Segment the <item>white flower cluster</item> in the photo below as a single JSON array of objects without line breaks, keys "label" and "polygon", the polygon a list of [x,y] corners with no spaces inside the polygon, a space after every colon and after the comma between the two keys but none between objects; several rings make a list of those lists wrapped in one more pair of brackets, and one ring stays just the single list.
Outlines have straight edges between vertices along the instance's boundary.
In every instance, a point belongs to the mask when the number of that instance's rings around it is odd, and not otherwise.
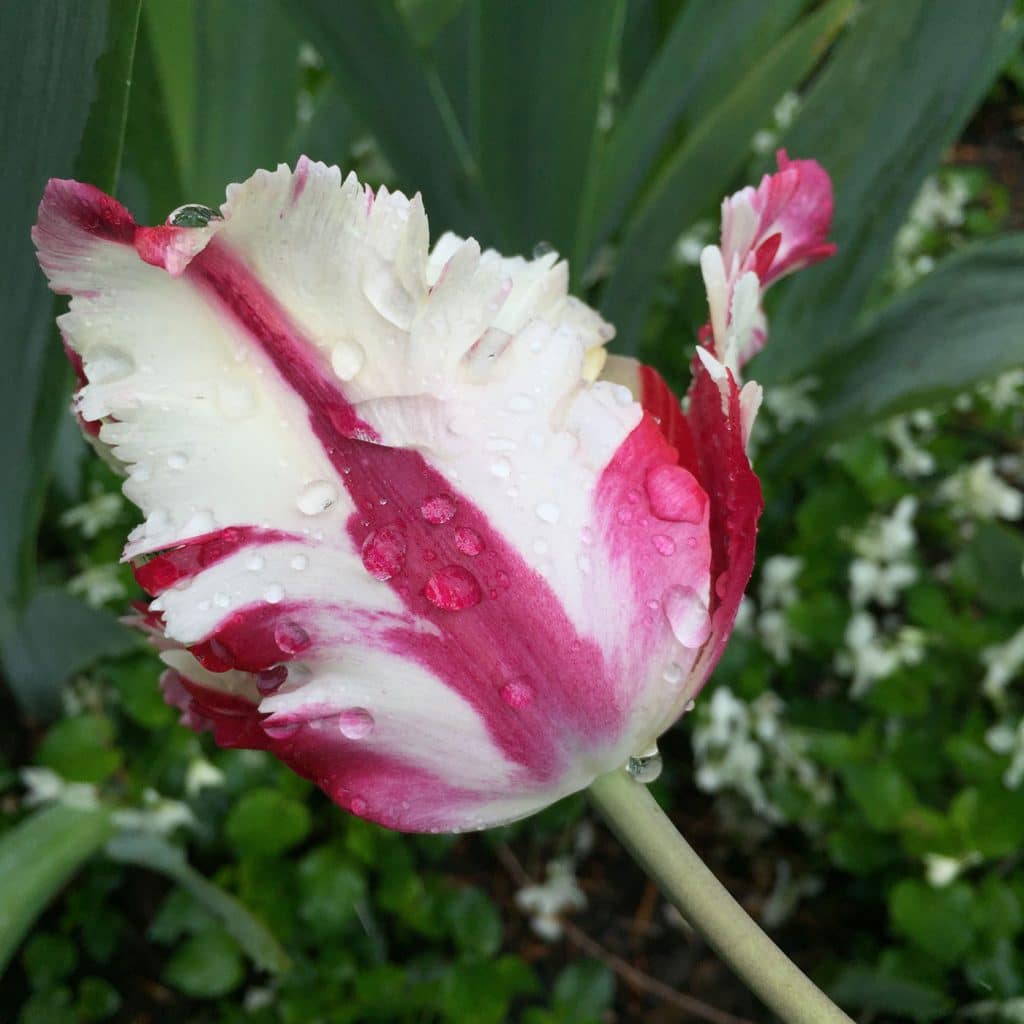
[{"label": "white flower cluster", "polygon": [[941,181],[934,176],[926,179],[912,206],[907,220],[896,235],[893,252],[893,281],[898,289],[906,288],[934,269],[934,259],[920,250],[929,233],[940,228],[954,228],[963,225],[966,206],[970,198],[970,192],[963,176],[952,174]]},{"label": "white flower cluster", "polygon": [[1017,368],[1007,371],[991,380],[980,384],[977,389],[980,396],[988,402],[994,411],[1001,412],[1024,406],[1024,369]]},{"label": "white flower cluster", "polygon": [[895,605],[901,593],[917,579],[917,568],[910,559],[916,547],[917,537],[913,521],[917,511],[917,500],[912,496],[905,496],[900,500],[891,514],[874,516],[862,531],[853,538],[852,545],[856,555],[849,567],[850,599],[854,609],[861,609],[874,601],[888,608]]},{"label": "white flower cluster", "polygon": [[67,586],[68,591],[73,595],[82,597],[92,607],[100,607],[111,601],[121,601],[127,597],[127,589],[120,576],[120,566],[116,563],[109,563],[89,567],[69,580]]},{"label": "white flower cluster", "polygon": [[1005,702],[1005,692],[1009,684],[1016,678],[1020,678],[1024,667],[1024,626],[1005,643],[988,647],[981,652],[981,659],[986,668],[986,673],[982,686],[983,691],[994,704],[1001,707]]},{"label": "white flower cluster", "polygon": [[818,407],[812,396],[819,383],[817,377],[807,376],[786,384],[775,385],[764,392],[764,409],[770,416],[778,433],[782,434],[799,425],[813,423],[818,417]]},{"label": "white flower cluster", "polygon": [[546,880],[542,883],[524,887],[516,893],[516,903],[520,910],[531,915],[531,927],[538,936],[548,942],[556,941],[563,933],[562,915],[568,911],[585,909],[587,902],[585,894],[579,886],[576,878],[574,859],[570,857],[560,857],[548,862]]},{"label": "white flower cluster", "polygon": [[892,418],[886,425],[884,432],[886,437],[896,450],[897,457],[896,464],[897,471],[906,478],[914,479],[931,475],[935,471],[936,461],[931,452],[923,446],[933,435],[935,427],[935,415],[931,410],[919,409],[910,413]]},{"label": "white flower cluster", "polygon": [[97,492],[88,500],[65,511],[61,516],[60,521],[63,526],[70,528],[77,528],[86,539],[92,539],[102,531],[115,524],[125,509],[127,503],[119,492]]},{"label": "white flower cluster", "polygon": [[788,90],[774,106],[772,114],[773,124],[770,129],[763,129],[756,132],[751,141],[751,146],[754,152],[760,154],[771,154],[777,147],[781,136],[792,124],[800,108],[801,100],[797,93]]},{"label": "white flower cluster", "polygon": [[772,781],[794,783],[808,793],[815,803],[824,804],[833,798],[831,782],[821,775],[819,768],[806,754],[806,740],[800,733],[788,727],[783,720],[784,703],[773,692],[766,692],[749,704],[736,697],[728,687],[718,686],[708,701],[702,702],[692,740],[697,769],[696,783],[705,792],[735,791],[744,796],[759,816],[773,824],[784,824],[786,816],[767,794],[764,779],[770,774]]},{"label": "white flower cluster", "polygon": [[693,225],[679,237],[675,245],[673,253],[675,264],[683,266],[699,266],[701,253],[706,246],[711,243],[715,234],[716,226],[711,220],[702,220]]},{"label": "white flower cluster", "polygon": [[798,600],[797,580],[803,567],[802,558],[776,554],[765,561],[762,569],[759,594],[761,611],[757,618],[757,632],[765,649],[781,664],[788,663],[795,637],[787,617],[787,610]]},{"label": "white flower cluster", "polygon": [[851,679],[850,695],[855,698],[863,697],[876,682],[889,676],[903,666],[919,664],[923,659],[925,647],[925,634],[915,627],[902,626],[891,632],[883,633],[874,617],[867,611],[858,611],[849,619],[844,636],[846,647],[837,654],[835,665],[837,671]]},{"label": "white flower cluster", "polygon": [[939,496],[948,502],[954,515],[960,518],[996,519],[1017,520],[1024,514],[1024,493],[1009,484],[997,474],[995,460],[992,456],[984,456],[965,466],[949,477],[940,485]]}]

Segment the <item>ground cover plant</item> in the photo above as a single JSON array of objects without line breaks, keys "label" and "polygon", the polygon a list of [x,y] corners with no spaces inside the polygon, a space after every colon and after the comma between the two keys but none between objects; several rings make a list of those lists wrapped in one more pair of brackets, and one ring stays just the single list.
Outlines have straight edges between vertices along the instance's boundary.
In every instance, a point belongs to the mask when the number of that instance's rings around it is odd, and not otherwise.
[{"label": "ground cover plant", "polygon": [[537,3],[268,4],[111,2],[93,5],[15,3],[5,35],[4,123],[32,127],[33,149],[11,154],[4,252],[10,322],[3,345],[10,435],[2,500],[4,615],[2,906],[0,1006],[12,1020],[367,1021],[767,1020],[764,1013],[633,867],[577,795],[522,823],[479,835],[403,837],[344,815],[304,782],[260,753],[222,750],[182,728],[158,692],[154,655],[115,622],[138,591],[119,549],[135,518],[112,471],[84,454],[64,413],[69,384],[27,235],[46,177],[73,174],[119,193],[141,218],[157,223],[184,198],[216,206],[224,183],[306,151],[393,187],[424,191],[432,219],[514,252],[549,245],[570,259],[576,289],[618,326],[617,347],[657,364],[681,393],[705,301],[695,259],[713,233],[716,199],[769,167],[776,146],[821,160],[836,182],[835,259],[780,287],[769,310],[771,343],[752,369],[768,386],[754,460],[767,491],[756,574],[727,654],[694,709],[661,743],[665,770],[652,789],[720,876],[802,966],[855,1018],[875,1020],[1024,1020],[1024,733],[1020,686],[1024,654],[1022,281],[1020,8],[1006,3],[759,3]]}]

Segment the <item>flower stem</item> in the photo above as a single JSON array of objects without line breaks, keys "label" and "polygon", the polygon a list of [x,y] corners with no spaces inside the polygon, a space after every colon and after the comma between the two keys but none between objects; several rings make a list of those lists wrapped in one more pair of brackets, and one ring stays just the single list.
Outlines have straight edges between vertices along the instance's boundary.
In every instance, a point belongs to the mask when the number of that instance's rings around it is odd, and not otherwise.
[{"label": "flower stem", "polygon": [[589,790],[591,799],[619,839],[669,899],[768,1008],[774,1011],[786,1024],[853,1024],[850,1019],[795,965],[740,906],[680,834],[646,788],[621,769],[596,778]]}]

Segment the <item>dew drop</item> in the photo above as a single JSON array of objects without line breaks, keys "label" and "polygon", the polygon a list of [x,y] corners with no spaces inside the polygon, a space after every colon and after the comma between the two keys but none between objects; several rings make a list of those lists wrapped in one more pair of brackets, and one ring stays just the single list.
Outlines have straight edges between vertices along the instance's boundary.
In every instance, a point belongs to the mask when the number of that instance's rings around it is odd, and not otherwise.
[{"label": "dew drop", "polygon": [[711,625],[707,607],[698,594],[691,588],[677,585],[669,588],[662,597],[665,613],[675,638],[686,648],[698,648],[707,640],[710,633]]},{"label": "dew drop", "polygon": [[499,458],[492,463],[490,467],[490,472],[500,479],[505,479],[509,477],[512,471],[512,466],[509,460],[505,458]]},{"label": "dew drop", "polygon": [[299,624],[293,621],[286,620],[277,623],[274,630],[274,640],[279,649],[286,654],[297,654],[310,646],[311,639],[307,631]]},{"label": "dew drop", "polygon": [[423,502],[420,509],[423,519],[434,525],[441,525],[448,522],[454,517],[456,510],[456,503],[450,495],[443,493],[426,498]]},{"label": "dew drop", "polygon": [[270,669],[258,673],[256,677],[256,683],[258,691],[264,696],[274,692],[281,686],[287,677],[287,668],[281,664]]},{"label": "dew drop", "polygon": [[427,582],[423,592],[425,597],[438,608],[448,611],[459,611],[476,605],[483,598],[479,584],[473,575],[463,567],[455,565],[449,565],[435,572]]},{"label": "dew drop", "polygon": [[540,241],[533,247],[532,254],[533,259],[540,259],[556,252],[554,247],[549,241]]},{"label": "dew drop", "polygon": [[524,709],[533,702],[536,692],[526,676],[506,682],[499,690],[499,695],[508,706],[516,710]]},{"label": "dew drop", "polygon": [[404,569],[407,550],[407,544],[405,536],[401,530],[393,526],[387,526],[371,532],[364,540],[361,551],[362,563],[370,575],[379,580],[389,580]]},{"label": "dew drop", "polygon": [[633,509],[624,506],[619,508],[616,514],[617,521],[622,524],[629,524],[633,519]]},{"label": "dew drop", "polygon": [[663,673],[663,680],[671,685],[679,683],[683,676],[683,672],[682,668],[678,663],[672,662],[666,668]]},{"label": "dew drop", "polygon": [[354,740],[360,740],[370,735],[375,727],[375,721],[371,713],[363,708],[355,707],[341,712],[337,717],[338,728],[344,737]]},{"label": "dew drop", "polygon": [[353,797],[350,803],[350,809],[353,814],[362,817],[368,812],[368,805],[366,800],[357,796],[358,797]]},{"label": "dew drop", "polygon": [[694,710],[696,705],[695,700],[691,698],[686,703],[684,706],[684,713],[690,713]]},{"label": "dew drop", "polygon": [[185,204],[172,211],[168,216],[166,222],[170,226],[186,228],[199,228],[207,226],[211,220],[217,220],[221,219],[220,215],[212,208],[199,204]]},{"label": "dew drop", "polygon": [[246,562],[246,568],[250,571],[257,572],[263,569],[265,564],[265,561],[263,557],[259,555],[251,555]]},{"label": "dew drop", "polygon": [[213,598],[213,603],[216,607],[223,608],[227,608],[230,602],[228,594],[221,592],[217,592]]},{"label": "dew drop", "polygon": [[678,465],[663,464],[650,469],[646,477],[646,489],[653,514],[662,520],[675,522],[702,523],[707,503],[707,498],[701,486],[690,472]]},{"label": "dew drop", "polygon": [[577,562],[579,569],[585,574],[589,574],[592,570],[592,561],[589,555],[582,553],[578,556]]},{"label": "dew drop", "polygon": [[560,508],[557,504],[549,502],[541,502],[536,506],[535,511],[538,518],[547,523],[554,524],[558,522],[560,517],[561,512]]},{"label": "dew drop", "polygon": [[297,503],[299,510],[306,515],[312,516],[320,514],[331,508],[337,500],[338,494],[336,487],[328,481],[320,480],[310,483],[298,494]]},{"label": "dew drop", "polygon": [[468,527],[461,527],[456,529],[455,534],[455,542],[458,549],[463,553],[471,557],[479,555],[483,549],[483,542],[479,534],[474,530]]},{"label": "dew drop", "polygon": [[670,556],[674,554],[676,550],[676,546],[674,541],[670,536],[663,534],[658,534],[652,537],[652,544],[659,553],[664,556]]},{"label": "dew drop", "polygon": [[174,452],[167,456],[167,463],[168,467],[174,470],[183,470],[188,464],[188,456],[181,452]]},{"label": "dew drop", "polygon": [[306,569],[308,565],[308,557],[302,554],[298,554],[291,559],[289,564],[292,569],[298,571],[302,571]]},{"label": "dew drop", "polygon": [[336,376],[343,381],[350,381],[359,373],[365,363],[365,352],[361,345],[352,340],[343,340],[335,344],[331,352],[331,366]]},{"label": "dew drop", "polygon": [[264,590],[263,597],[266,602],[272,604],[276,604],[283,600],[285,593],[284,587],[278,583],[273,583]]},{"label": "dew drop", "polygon": [[289,738],[295,735],[299,730],[301,726],[300,722],[293,720],[287,720],[276,722],[271,718],[263,721],[263,728],[267,735],[274,739],[281,740]]},{"label": "dew drop", "polygon": [[651,747],[641,753],[631,756],[627,763],[627,771],[636,781],[645,784],[653,783],[661,774],[663,765],[661,755],[656,745],[652,744]]}]

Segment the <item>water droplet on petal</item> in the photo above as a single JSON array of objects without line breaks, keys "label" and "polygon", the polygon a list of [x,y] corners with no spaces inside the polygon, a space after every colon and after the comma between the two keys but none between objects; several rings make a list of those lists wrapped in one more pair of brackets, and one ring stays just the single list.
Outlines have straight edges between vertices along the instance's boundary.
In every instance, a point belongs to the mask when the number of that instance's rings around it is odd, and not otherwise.
[{"label": "water droplet on petal", "polygon": [[306,515],[313,516],[324,512],[331,508],[337,500],[338,496],[337,488],[331,482],[319,480],[310,483],[298,494],[297,503],[299,510]]},{"label": "water droplet on petal", "polygon": [[173,452],[167,456],[167,464],[169,468],[176,470],[184,469],[188,464],[188,457],[185,453],[179,452]]},{"label": "water droplet on petal", "polygon": [[396,527],[388,526],[371,532],[364,540],[361,551],[362,563],[370,575],[379,580],[389,580],[404,569],[407,550],[407,543],[404,533]]},{"label": "water droplet on petal", "polygon": [[375,729],[375,721],[371,713],[363,708],[350,708],[340,713],[337,717],[337,723],[342,735],[349,739],[358,740],[367,737]]},{"label": "water droplet on petal", "polygon": [[287,678],[287,668],[281,664],[270,669],[258,673],[256,677],[256,682],[257,688],[261,695],[267,695],[276,691]]},{"label": "water droplet on petal", "polygon": [[456,503],[450,495],[442,493],[428,498],[423,501],[420,511],[423,518],[428,522],[435,525],[440,525],[448,522],[454,517],[456,510]]},{"label": "water droplet on petal", "polygon": [[264,721],[262,726],[265,733],[272,738],[277,740],[281,740],[289,738],[295,735],[301,727],[301,723],[294,720],[287,720],[275,722],[272,717]]},{"label": "water droplet on petal", "polygon": [[652,746],[641,753],[631,756],[627,763],[627,771],[636,781],[645,784],[653,783],[661,774],[663,765],[661,755],[656,745]]},{"label": "water droplet on petal", "polygon": [[696,705],[695,700],[691,698],[686,703],[684,706],[684,713],[690,713],[694,710]]},{"label": "water droplet on petal", "polygon": [[267,587],[263,593],[263,597],[266,602],[272,604],[276,604],[283,600],[285,593],[284,587],[278,583],[274,583]]},{"label": "water droplet on petal", "polygon": [[616,516],[617,521],[622,524],[627,524],[631,522],[633,518],[633,510],[625,506],[618,509]]},{"label": "water droplet on petal", "polygon": [[358,816],[364,816],[368,810],[368,805],[366,800],[357,796],[358,797],[353,797],[350,803],[350,809],[352,813]]},{"label": "water droplet on petal", "polygon": [[461,527],[456,529],[455,534],[455,541],[456,545],[461,552],[469,556],[474,557],[480,554],[483,549],[483,542],[479,534],[474,530],[468,527]]},{"label": "water droplet on petal", "polygon": [[681,666],[677,663],[673,662],[667,666],[663,673],[663,680],[671,685],[679,683],[683,676],[683,671]]},{"label": "water droplet on petal", "polygon": [[257,572],[263,569],[265,564],[265,559],[259,555],[251,555],[246,561],[246,568],[251,571]]},{"label": "water droplet on petal", "polygon": [[675,553],[676,547],[674,540],[670,536],[663,534],[657,534],[652,539],[652,544],[659,553],[664,556],[670,556]]},{"label": "water droplet on petal", "polygon": [[336,376],[343,381],[350,381],[356,376],[365,364],[365,352],[361,345],[352,340],[343,340],[335,344],[331,352],[331,365]]},{"label": "water droplet on petal", "polygon": [[540,259],[556,252],[554,247],[549,241],[539,241],[534,245],[532,252],[533,259]]},{"label": "water droplet on petal", "polygon": [[499,458],[492,463],[490,467],[490,472],[501,480],[509,477],[512,471],[512,466],[510,461],[506,458]]},{"label": "water droplet on petal", "polygon": [[561,512],[560,508],[557,504],[549,502],[541,502],[536,506],[535,511],[538,518],[547,523],[554,524],[558,522]]},{"label": "water droplet on petal", "polygon": [[308,565],[308,557],[302,554],[300,554],[293,557],[289,563],[291,568],[297,571],[302,571],[306,569]]},{"label": "water droplet on petal", "polygon": [[678,465],[663,464],[650,469],[646,477],[646,489],[653,514],[664,521],[695,523],[702,522],[708,498],[697,480],[690,472]]},{"label": "water droplet on petal", "polygon": [[286,654],[297,654],[310,646],[311,639],[307,631],[298,623],[286,620],[276,624],[274,631],[274,640],[279,649]]},{"label": "water droplet on petal", "polygon": [[586,553],[580,553],[577,559],[577,563],[580,570],[585,574],[589,574],[592,570],[592,560]]},{"label": "water droplet on petal", "polygon": [[710,633],[711,623],[707,607],[700,597],[692,588],[678,585],[669,588],[662,597],[665,613],[675,638],[686,648],[697,648],[705,643]]},{"label": "water droplet on petal", "polygon": [[169,226],[188,228],[199,228],[207,226],[211,220],[221,219],[220,214],[211,208],[200,204],[185,204],[172,211],[168,216],[166,222]]},{"label": "water droplet on petal", "polygon": [[224,608],[228,607],[230,600],[228,594],[223,592],[216,592],[213,598],[213,604],[220,608]]},{"label": "water droplet on petal", "polygon": [[424,589],[424,596],[438,608],[449,611],[459,611],[476,605],[482,599],[482,593],[478,582],[470,572],[461,566],[449,565],[439,570],[429,579]]},{"label": "water droplet on petal", "polygon": [[528,706],[533,702],[535,695],[534,688],[525,676],[508,682],[500,688],[499,695],[508,706],[516,710],[520,710]]}]

